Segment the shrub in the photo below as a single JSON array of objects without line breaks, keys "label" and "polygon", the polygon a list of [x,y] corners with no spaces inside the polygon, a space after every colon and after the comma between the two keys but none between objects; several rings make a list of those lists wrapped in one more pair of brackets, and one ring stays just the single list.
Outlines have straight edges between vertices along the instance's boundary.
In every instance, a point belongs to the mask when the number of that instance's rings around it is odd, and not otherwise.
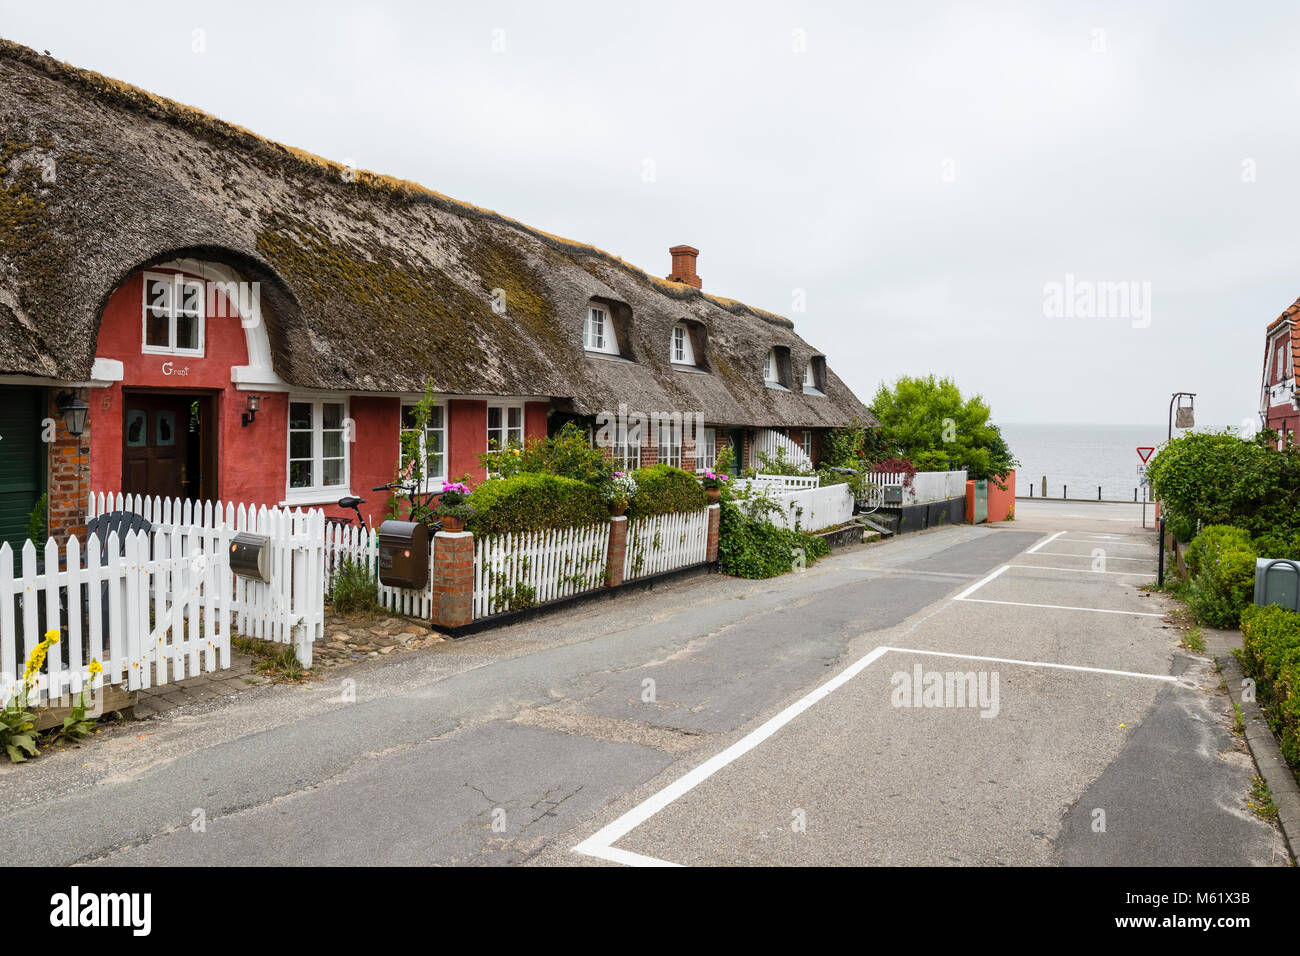
[{"label": "shrub", "polygon": [[546,473],[560,476],[595,486],[603,486],[608,482],[613,470],[613,464],[603,449],[592,447],[583,429],[573,422],[566,422],[555,435],[542,439],[531,439],[523,445],[490,451],[480,456],[480,461],[489,473],[507,478],[524,473]]},{"label": "shrub", "polygon": [[1300,768],[1300,614],[1272,605],[1260,608],[1252,605],[1245,609],[1240,620],[1243,639],[1242,662],[1248,674],[1255,678],[1267,719],[1278,736],[1283,754],[1293,769]]},{"label": "shrub", "polygon": [[468,503],[475,511],[466,526],[476,534],[535,531],[551,528],[583,525],[608,519],[609,513],[602,492],[591,484],[544,472],[526,472],[509,477],[485,481],[469,496]]},{"label": "shrub", "polygon": [[378,583],[376,578],[370,571],[366,563],[344,558],[334,576],[329,596],[330,602],[336,611],[341,613],[372,612],[378,610]]},{"label": "shrub", "polygon": [[1187,594],[1189,606],[1199,622],[1218,627],[1235,627],[1253,595],[1256,554],[1249,535],[1242,529],[1223,525],[1213,525],[1203,529],[1188,548],[1187,561],[1192,578]]},{"label": "shrub", "polygon": [[1268,533],[1256,538],[1254,542],[1254,549],[1260,557],[1269,558],[1286,558],[1291,560],[1300,561],[1300,533],[1288,537],[1282,534]]},{"label": "shrub", "polygon": [[629,505],[628,516],[633,518],[656,514],[686,512],[702,509],[707,506],[707,498],[704,488],[695,476],[681,469],[667,465],[660,464],[636,470],[633,474],[637,487]]},{"label": "shrub", "polygon": [[1166,530],[1179,542],[1190,542],[1196,533],[1195,523],[1189,518],[1176,514],[1171,514],[1166,521]]},{"label": "shrub", "polygon": [[719,540],[719,562],[722,571],[729,575],[746,578],[770,578],[793,570],[802,554],[803,562],[809,565],[829,552],[829,546],[819,537],[778,527],[767,521],[764,516],[730,501],[723,501]]}]

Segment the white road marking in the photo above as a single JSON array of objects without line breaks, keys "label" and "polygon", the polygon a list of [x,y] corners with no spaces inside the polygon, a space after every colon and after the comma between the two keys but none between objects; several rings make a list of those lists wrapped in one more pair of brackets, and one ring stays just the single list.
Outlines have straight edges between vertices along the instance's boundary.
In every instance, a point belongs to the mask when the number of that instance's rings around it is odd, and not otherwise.
[{"label": "white road marking", "polygon": [[991,581],[1007,570],[1010,565],[1004,565],[973,584],[951,600],[964,600],[971,594],[978,589]]},{"label": "white road marking", "polygon": [[1026,550],[1024,553],[1035,553],[1044,545],[1067,533],[1065,531],[1060,531],[1039,542],[1032,547]]},{"label": "white road marking", "polygon": [[1104,544],[1108,546],[1117,547],[1121,546],[1125,547],[1142,548],[1149,550],[1155,550],[1155,543],[1135,543],[1102,539],[1063,538],[1059,543],[1081,543],[1087,545],[1100,545]]},{"label": "white road marking", "polygon": [[847,682],[888,651],[886,646],[876,648],[795,703],[786,708],[737,742],[627,812],[573,848],[573,852],[632,865],[672,865],[651,857],[614,849],[612,844],[702,782],[765,740],[791,720]]},{"label": "white road marking", "polygon": [[1149,576],[1153,577],[1157,576],[1155,572],[1136,572],[1108,571],[1087,569],[1069,568],[1063,568],[1048,566],[1020,565],[1009,565],[1008,567],[1020,569],[1046,570],[1053,571],[1065,571],[1077,573],[1091,573],[1110,574],[1130,576]]},{"label": "white road marking", "polygon": [[1163,675],[1075,665],[1013,659],[896,647],[890,646],[889,650],[905,653],[911,653],[932,656],[938,656],[1007,664],[1079,671],[1159,680],[1177,683],[1178,678],[1172,675]]},{"label": "white road marking", "polygon": [[[1041,557],[1046,555],[1076,557],[1084,559],[1089,559],[1093,556],[1089,554],[1085,554],[1062,552],[1037,552]],[[1110,561],[1122,560],[1127,561],[1141,561],[1148,562],[1154,560],[1154,558],[1147,558],[1125,557],[1108,555],[1105,560]]]},{"label": "white road marking", "polygon": [[1156,617],[1161,618],[1166,616],[1162,613],[1138,612],[1132,611],[1043,604],[985,599],[967,598],[957,598],[969,603],[984,603],[1002,605],[1091,612]]}]

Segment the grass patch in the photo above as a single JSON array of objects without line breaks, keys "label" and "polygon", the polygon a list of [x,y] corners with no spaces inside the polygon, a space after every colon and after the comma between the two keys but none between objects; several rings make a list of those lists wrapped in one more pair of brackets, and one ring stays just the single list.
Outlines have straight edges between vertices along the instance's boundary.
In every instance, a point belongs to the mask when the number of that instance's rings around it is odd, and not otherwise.
[{"label": "grass patch", "polygon": [[1239,704],[1234,701],[1233,706],[1234,714],[1231,729],[1232,734],[1243,737],[1245,728],[1244,715]]},{"label": "grass patch", "polygon": [[341,614],[364,613],[377,613],[380,608],[378,597],[378,582],[365,563],[344,559],[335,574],[328,598],[335,610]]},{"label": "grass patch", "polygon": [[1278,811],[1266,782],[1260,776],[1254,776],[1252,780],[1247,806],[1259,817],[1265,820],[1273,820],[1277,818]]},{"label": "grass patch", "polygon": [[1196,626],[1192,626],[1185,629],[1182,640],[1182,642],[1185,646],[1198,653],[1205,653],[1206,647],[1201,629]]},{"label": "grass patch", "polygon": [[257,671],[278,682],[302,683],[308,675],[297,659],[293,645],[270,642],[237,634],[231,636],[231,644],[238,649],[254,657],[254,666]]}]

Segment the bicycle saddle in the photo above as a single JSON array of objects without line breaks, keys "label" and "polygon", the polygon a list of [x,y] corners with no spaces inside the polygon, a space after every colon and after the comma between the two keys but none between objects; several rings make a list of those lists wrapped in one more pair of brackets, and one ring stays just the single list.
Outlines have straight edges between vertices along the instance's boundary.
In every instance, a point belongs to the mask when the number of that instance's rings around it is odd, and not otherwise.
[{"label": "bicycle saddle", "polygon": [[353,508],[364,502],[365,499],[355,496],[348,496],[340,499],[337,503],[338,506],[342,508]]}]

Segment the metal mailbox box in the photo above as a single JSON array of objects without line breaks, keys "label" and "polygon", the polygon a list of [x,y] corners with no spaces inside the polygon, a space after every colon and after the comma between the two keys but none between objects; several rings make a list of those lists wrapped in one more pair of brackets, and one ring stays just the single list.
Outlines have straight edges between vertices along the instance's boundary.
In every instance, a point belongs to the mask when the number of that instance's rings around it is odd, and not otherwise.
[{"label": "metal mailbox box", "polygon": [[1277,559],[1259,558],[1256,564],[1256,573],[1253,603],[1259,606],[1277,604],[1289,610],[1300,611],[1300,564],[1287,559]]},{"label": "metal mailbox box", "polygon": [[378,571],[380,582],[386,586],[417,590],[422,590],[428,582],[429,568],[429,547],[427,526],[421,522],[412,522],[385,520],[378,529]]},{"label": "metal mailbox box", "polygon": [[230,569],[238,576],[266,582],[270,581],[270,563],[269,536],[246,532],[239,532],[233,537],[230,549],[229,561]]}]

